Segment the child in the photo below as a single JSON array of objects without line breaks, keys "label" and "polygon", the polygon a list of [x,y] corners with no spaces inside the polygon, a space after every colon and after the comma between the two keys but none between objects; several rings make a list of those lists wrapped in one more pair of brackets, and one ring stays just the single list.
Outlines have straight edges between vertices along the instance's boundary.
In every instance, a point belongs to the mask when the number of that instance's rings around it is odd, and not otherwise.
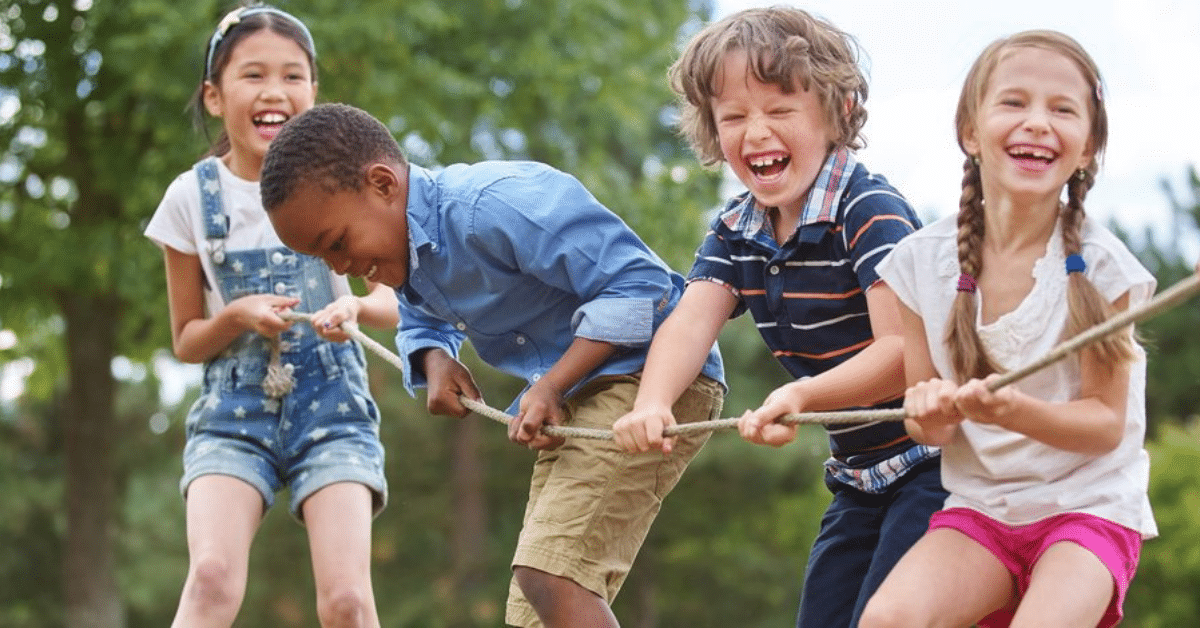
[{"label": "child", "polygon": [[[202,394],[189,412],[181,489],[186,497],[189,570],[173,626],[232,626],[245,592],[250,542],[266,510],[282,486],[291,489],[290,511],[308,527],[321,626],[379,626],[370,577],[371,518],[383,508],[387,494],[376,407],[367,388],[363,351],[338,326],[356,320],[381,327],[397,325],[396,301],[390,289],[368,283],[369,296],[354,297],[345,278],[333,275],[319,259],[296,254],[280,244],[260,203],[258,178],[266,148],[284,121],[312,107],[316,91],[313,43],[306,27],[292,15],[261,4],[232,11],[220,23],[208,44],[204,75],[193,104],[222,119],[224,130],[215,147],[216,153],[173,181],[145,231],[164,250],[174,352],[184,362],[205,362]],[[290,309],[313,313],[312,325],[293,325],[280,316]]]},{"label": "child", "polygon": [[[411,366],[404,373],[406,387],[428,386],[428,408],[433,414],[465,415],[459,396],[481,397],[469,371],[456,359],[462,342],[469,338],[482,360],[530,384],[509,410],[516,413],[508,434],[513,441],[538,450],[526,513],[515,556],[506,622],[519,626],[618,626],[609,608],[664,498],[708,437],[700,434],[680,442],[678,456],[628,455],[609,441],[574,439],[563,443],[538,432],[545,423],[607,428],[631,406],[652,332],[676,305],[683,283],[618,217],[600,204],[576,179],[541,164],[525,162],[486,162],[431,171],[408,163],[386,127],[353,106],[318,106],[288,124],[272,144],[264,165],[262,195],[270,217],[285,244],[324,258],[335,269],[396,287],[402,321],[396,344]],[[683,421],[711,420],[719,415],[723,392],[720,357],[711,341],[675,409]]]},{"label": "child", "polygon": [[959,215],[938,221],[899,244],[879,268],[904,305],[908,424],[915,439],[944,447],[943,475],[950,494],[945,509],[932,517],[928,532],[903,558],[868,605],[861,625],[865,628],[888,626],[1111,626],[1120,621],[1122,601],[1137,564],[1142,539],[1157,534],[1147,495],[1149,458],[1143,448],[1145,359],[1131,332],[1115,335],[1077,355],[991,393],[987,379],[1047,353],[1054,345],[1108,318],[1114,311],[1142,304],[1154,293],[1155,280],[1116,237],[1084,215],[1083,199],[1092,185],[1108,131],[1099,70],[1075,40],[1053,31],[1029,31],[996,41],[985,50],[967,74],[956,116],[958,142],[966,155]]},{"label": "child", "polygon": [[[675,447],[662,430],[676,422],[669,408],[728,318],[750,311],[768,347],[796,380],[770,393],[761,407],[742,416],[738,429],[747,440],[779,446],[795,438],[796,427],[773,422],[784,414],[854,407],[897,407],[903,390],[901,330],[898,307],[889,288],[878,281],[875,265],[895,243],[919,225],[910,205],[882,177],[870,174],[854,157],[865,116],[866,81],[857,65],[853,40],[834,26],[799,9],[778,7],[741,11],[707,27],[690,42],[670,72],[673,87],[682,98],[683,130],[704,163],[726,162],[749,191],[731,200],[713,222],[698,252],[682,302],[654,339],[634,410],[615,425],[617,441],[630,451]],[[936,450],[913,443],[900,423],[865,423],[829,429],[832,456],[826,464],[826,484],[833,496],[807,564],[797,623],[799,627],[846,628],[856,625],[862,606],[896,561],[920,535],[943,500]]]}]

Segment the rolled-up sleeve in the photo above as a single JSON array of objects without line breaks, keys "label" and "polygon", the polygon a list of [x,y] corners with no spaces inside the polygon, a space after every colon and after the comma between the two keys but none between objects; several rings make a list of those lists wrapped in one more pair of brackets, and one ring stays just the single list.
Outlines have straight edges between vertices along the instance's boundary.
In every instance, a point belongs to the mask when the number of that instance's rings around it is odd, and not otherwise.
[{"label": "rolled-up sleeve", "polygon": [[575,311],[572,320],[572,326],[575,336],[624,346],[639,346],[649,343],[652,337],[654,328],[654,303],[648,299],[626,298],[601,298],[585,303]]}]

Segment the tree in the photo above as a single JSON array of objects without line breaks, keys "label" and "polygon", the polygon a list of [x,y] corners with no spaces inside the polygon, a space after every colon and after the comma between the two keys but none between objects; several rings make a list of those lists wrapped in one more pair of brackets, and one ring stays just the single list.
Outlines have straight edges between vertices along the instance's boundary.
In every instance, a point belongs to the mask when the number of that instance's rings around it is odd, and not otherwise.
[{"label": "tree", "polygon": [[[119,514],[129,462],[117,456],[117,387],[110,370],[117,355],[143,360],[168,341],[161,255],[139,234],[167,184],[206,148],[189,132],[183,108],[199,76],[203,39],[230,4],[211,0],[183,4],[161,0],[74,1],[0,0],[0,252],[0,323],[20,339],[3,359],[31,358],[36,365],[28,390],[62,435],[63,511],[62,569],[64,624],[72,628],[125,626],[127,601],[117,588],[118,557],[113,540],[127,523]],[[520,0],[364,2],[350,10],[336,0],[278,3],[309,22],[318,43],[322,99],[352,102],[387,120],[417,164],[434,165],[485,158],[540,159],[576,174],[676,266],[685,265],[702,229],[701,216],[715,200],[717,174],[700,170],[674,135],[664,73],[685,27],[695,27],[694,10],[707,14],[708,3]],[[462,487],[458,502],[476,526],[488,516],[475,492],[482,486],[470,424],[458,425],[455,486]],[[450,590],[472,588],[472,534],[464,534],[456,551],[462,569]]]},{"label": "tree", "polygon": [[[1200,310],[1192,302],[1172,309],[1137,327],[1146,340],[1148,357],[1147,372],[1147,414],[1149,432],[1154,435],[1162,423],[1188,421],[1195,417],[1200,407],[1200,387],[1196,384],[1200,371],[1200,339],[1194,331],[1200,327]],[[1186,258],[1183,252],[1200,232],[1200,178],[1193,166],[1186,172],[1187,190],[1178,193],[1164,181],[1163,187],[1174,217],[1165,243],[1159,244],[1148,227],[1139,246],[1131,246],[1142,261],[1156,276],[1160,290],[1174,284],[1193,272],[1197,260]]]},{"label": "tree", "polygon": [[161,302],[162,278],[157,253],[141,239],[139,226],[155,203],[167,173],[182,168],[192,156],[176,149],[182,145],[184,126],[160,123],[177,116],[188,89],[173,77],[192,75],[189,56],[164,54],[145,64],[147,50],[183,49],[189,33],[183,25],[199,21],[198,7],[172,7],[160,2],[62,3],[30,0],[2,5],[5,27],[0,39],[0,72],[4,87],[4,115],[0,119],[4,191],[0,193],[0,247],[7,253],[1,275],[6,297],[0,305],[0,319],[24,341],[14,352],[35,357],[43,391],[62,389],[61,403],[54,406],[63,444],[65,530],[63,568],[65,623],[69,626],[122,626],[124,612],[116,581],[113,444],[115,392],[110,363],[119,352],[141,357],[164,337],[153,310],[134,307],[138,303]]}]

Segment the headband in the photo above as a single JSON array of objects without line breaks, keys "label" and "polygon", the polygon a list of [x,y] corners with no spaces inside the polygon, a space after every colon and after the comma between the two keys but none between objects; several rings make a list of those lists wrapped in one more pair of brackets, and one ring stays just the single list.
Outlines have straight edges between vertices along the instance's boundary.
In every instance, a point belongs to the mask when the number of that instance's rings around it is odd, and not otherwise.
[{"label": "headband", "polygon": [[295,24],[302,33],[308,46],[308,51],[315,58],[315,46],[310,32],[303,22],[285,11],[267,5],[259,5],[236,9],[225,15],[219,23],[208,44],[205,61],[205,80],[212,80],[212,66],[215,50],[230,30],[245,18],[259,14],[272,14],[280,17]]}]

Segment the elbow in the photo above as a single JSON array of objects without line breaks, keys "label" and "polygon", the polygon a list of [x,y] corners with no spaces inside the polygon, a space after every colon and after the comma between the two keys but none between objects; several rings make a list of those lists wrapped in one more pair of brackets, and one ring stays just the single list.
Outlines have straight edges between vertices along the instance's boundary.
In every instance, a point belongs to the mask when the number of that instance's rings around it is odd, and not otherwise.
[{"label": "elbow", "polygon": [[174,356],[181,362],[192,364],[199,364],[206,361],[207,356],[201,355],[195,348],[189,347],[184,344],[179,342],[175,342],[172,347]]},{"label": "elbow", "polygon": [[1097,456],[1102,456],[1110,453],[1116,450],[1122,444],[1124,433],[1124,421],[1123,417],[1117,417],[1112,421],[1108,422],[1100,429],[1096,431],[1094,440],[1092,438],[1091,446],[1086,453]]},{"label": "elbow", "polygon": [[1088,433],[1086,438],[1077,439],[1078,447],[1073,449],[1078,453],[1099,457],[1115,451],[1121,444],[1124,438],[1125,426],[1124,412],[1111,412],[1095,425]]}]

